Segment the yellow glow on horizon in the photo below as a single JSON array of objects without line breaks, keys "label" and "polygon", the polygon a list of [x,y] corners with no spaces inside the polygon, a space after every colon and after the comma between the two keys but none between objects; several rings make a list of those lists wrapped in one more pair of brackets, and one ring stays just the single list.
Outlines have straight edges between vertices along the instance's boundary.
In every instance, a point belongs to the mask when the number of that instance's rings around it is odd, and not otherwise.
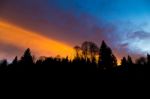
[{"label": "yellow glow on horizon", "polygon": [[65,57],[67,56],[72,57],[74,52],[72,47],[63,43],[53,40],[37,33],[26,30],[12,24],[5,22],[4,22],[0,20],[0,42],[4,42],[5,43],[10,44],[17,47],[26,49],[27,48],[32,48],[30,49],[38,55],[43,56],[52,56],[61,55],[61,57]]}]

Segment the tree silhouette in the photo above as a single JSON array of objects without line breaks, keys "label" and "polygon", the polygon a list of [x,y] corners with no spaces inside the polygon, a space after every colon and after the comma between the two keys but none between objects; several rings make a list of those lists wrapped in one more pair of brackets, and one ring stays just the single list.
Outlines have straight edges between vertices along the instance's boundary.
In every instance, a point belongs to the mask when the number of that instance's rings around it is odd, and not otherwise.
[{"label": "tree silhouette", "polygon": [[13,59],[12,64],[16,65],[18,62],[18,57],[16,56],[14,60]]},{"label": "tree silhouette", "polygon": [[1,61],[0,66],[0,72],[6,72],[7,67],[8,63],[6,59],[5,59]]},{"label": "tree silhouette", "polygon": [[79,46],[75,46],[74,49],[76,53],[76,54],[75,58],[78,59],[82,58],[81,57],[81,53],[80,55],[81,49],[81,47]]},{"label": "tree silhouette", "polygon": [[86,41],[82,44],[81,49],[82,49],[82,53],[85,59],[87,60],[88,59],[93,60],[91,59],[95,59],[96,55],[97,55],[99,50],[96,44],[92,42],[88,42]]},{"label": "tree silhouette", "polygon": [[95,60],[96,55],[98,55],[99,51],[99,49],[95,43],[91,42],[90,43],[90,52],[91,56],[90,54],[92,60]]},{"label": "tree silhouette", "polygon": [[31,70],[32,70],[34,64],[33,59],[33,55],[32,57],[31,52],[29,48],[24,52],[23,56],[22,56],[20,61],[18,62],[21,64],[20,71],[24,70],[28,70],[26,71]]},{"label": "tree silhouette", "polygon": [[136,64],[141,65],[145,65],[146,63],[146,58],[144,57],[140,57],[140,58],[136,60]]},{"label": "tree silhouette", "polygon": [[103,41],[100,48],[99,55],[99,66],[102,66],[99,68],[104,69],[110,69],[115,66],[116,66],[116,62],[117,64],[116,60],[117,61],[115,56],[113,55],[112,50],[108,47],[104,41]]},{"label": "tree silhouette", "polygon": [[127,61],[125,57],[123,57],[123,59],[121,61],[121,66],[125,67],[126,65],[127,67]]},{"label": "tree silhouette", "polygon": [[147,56],[147,63],[150,67],[150,55],[148,53]]},{"label": "tree silhouette", "polygon": [[20,61],[24,63],[25,64],[29,64],[30,65],[31,64],[32,66],[33,62],[33,55],[32,57],[31,52],[29,48],[24,52],[24,55],[22,56]]},{"label": "tree silhouette", "polygon": [[10,72],[16,72],[18,67],[18,58],[17,55],[9,66],[7,71]]},{"label": "tree silhouette", "polygon": [[89,41],[88,43],[87,41],[83,43],[81,47],[83,56],[87,61],[89,49]]},{"label": "tree silhouette", "polygon": [[[37,74],[37,73],[49,75],[49,73],[53,73],[58,75],[61,76],[66,72],[69,76],[73,73],[80,73],[86,75],[83,77],[87,76],[91,78],[95,78],[99,80],[126,80],[130,79],[137,80],[149,79],[150,63],[150,55],[148,54],[147,53],[147,57],[141,57],[134,62],[133,61],[131,57],[132,56],[124,57],[121,61],[121,65],[117,66],[117,59],[114,55],[110,47],[108,47],[106,43],[103,41],[99,50],[95,43],[91,42],[85,42],[83,43],[81,49],[79,46],[75,46],[74,48],[76,52],[76,57],[73,58],[75,59],[69,59],[69,57],[63,58],[59,56],[55,57],[45,57],[43,56],[39,58],[34,63],[34,59],[29,48],[26,50],[20,59],[16,56],[12,62],[13,63],[8,63],[5,59],[1,61],[0,62],[0,73],[3,72],[25,72]],[[97,56],[96,58],[98,51],[99,53],[99,58],[97,61]],[[69,79],[73,77],[72,75]],[[90,72],[90,76],[88,76],[89,74]]]},{"label": "tree silhouette", "polygon": [[111,66],[116,67],[117,65],[117,59],[113,54],[112,56],[112,61],[113,63],[112,62],[113,65]]},{"label": "tree silhouette", "polygon": [[128,65],[133,65],[133,62],[131,57],[129,56],[128,55],[128,60],[127,61]]}]

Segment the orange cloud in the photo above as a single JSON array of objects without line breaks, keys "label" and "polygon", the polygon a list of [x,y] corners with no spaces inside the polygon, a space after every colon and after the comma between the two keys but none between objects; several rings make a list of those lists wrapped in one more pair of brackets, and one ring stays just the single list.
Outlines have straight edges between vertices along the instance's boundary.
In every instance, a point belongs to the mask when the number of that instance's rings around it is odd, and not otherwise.
[{"label": "orange cloud", "polygon": [[6,22],[0,21],[0,42],[4,42],[5,43],[10,44],[17,47],[26,49],[27,48],[31,48],[33,52],[37,55],[42,56],[51,56],[62,55],[60,56],[65,57],[67,56],[72,57],[73,53],[74,52],[72,47],[65,44],[48,38],[41,35],[39,35],[39,33],[32,32],[21,28],[12,24]]}]

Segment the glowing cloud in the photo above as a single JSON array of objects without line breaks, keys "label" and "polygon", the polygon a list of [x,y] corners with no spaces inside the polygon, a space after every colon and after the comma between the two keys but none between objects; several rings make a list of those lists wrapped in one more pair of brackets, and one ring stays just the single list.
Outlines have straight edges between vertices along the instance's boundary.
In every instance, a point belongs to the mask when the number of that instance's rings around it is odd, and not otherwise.
[{"label": "glowing cloud", "polygon": [[6,22],[0,21],[0,42],[1,42],[15,46],[19,48],[24,48],[22,49],[30,48],[31,48],[31,49],[36,55],[45,56],[51,56],[62,55],[60,56],[65,57],[67,56],[72,57],[73,53],[73,49],[72,47],[65,44],[48,38],[33,32],[25,30],[12,24]]}]

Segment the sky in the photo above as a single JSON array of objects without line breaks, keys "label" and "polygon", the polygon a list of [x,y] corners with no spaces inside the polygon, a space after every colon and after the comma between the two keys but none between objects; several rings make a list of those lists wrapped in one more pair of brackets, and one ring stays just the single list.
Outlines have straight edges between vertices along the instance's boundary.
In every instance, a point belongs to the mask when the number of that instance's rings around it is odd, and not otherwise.
[{"label": "sky", "polygon": [[149,46],[150,38],[150,22],[149,18],[150,14],[150,0],[0,0],[0,59],[6,58],[12,60],[16,55],[18,56],[22,55],[22,54],[26,48],[30,48],[35,56],[55,56],[59,55],[66,56],[71,56],[73,53],[73,47],[76,45],[81,45],[85,41],[91,41],[96,43],[100,47],[102,39],[110,46],[117,57],[119,59],[125,56],[131,55],[134,58],[150,53],[150,44]]}]

